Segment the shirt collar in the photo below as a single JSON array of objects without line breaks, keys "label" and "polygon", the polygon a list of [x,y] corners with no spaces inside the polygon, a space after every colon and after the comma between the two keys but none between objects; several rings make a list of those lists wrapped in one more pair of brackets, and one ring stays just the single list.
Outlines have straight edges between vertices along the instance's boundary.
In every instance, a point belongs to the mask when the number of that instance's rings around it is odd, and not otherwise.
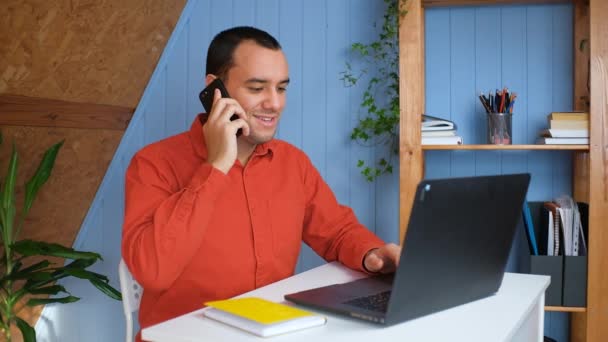
[{"label": "shirt collar", "polygon": [[[194,120],[191,126],[189,133],[192,144],[195,151],[200,157],[206,160],[207,158],[207,149],[205,144],[204,135],[202,128],[205,123],[207,119],[208,115],[204,113],[200,113]],[[264,156],[268,154],[271,158],[273,156],[276,145],[275,139],[272,139],[271,141],[257,145],[252,155],[260,156]]]}]

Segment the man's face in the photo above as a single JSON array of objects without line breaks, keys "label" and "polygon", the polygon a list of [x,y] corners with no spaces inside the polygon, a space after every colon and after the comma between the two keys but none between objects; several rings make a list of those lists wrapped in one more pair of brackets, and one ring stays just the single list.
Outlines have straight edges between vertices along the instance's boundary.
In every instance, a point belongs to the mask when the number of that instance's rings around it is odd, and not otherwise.
[{"label": "man's face", "polygon": [[225,84],[230,96],[238,101],[247,114],[247,120],[250,130],[249,136],[239,137],[254,145],[270,141],[275,135],[280,117],[286,103],[286,88],[289,82],[288,69],[286,58],[281,50],[272,50],[258,45],[251,41],[244,41],[237,46],[233,56],[234,66],[229,69]]}]

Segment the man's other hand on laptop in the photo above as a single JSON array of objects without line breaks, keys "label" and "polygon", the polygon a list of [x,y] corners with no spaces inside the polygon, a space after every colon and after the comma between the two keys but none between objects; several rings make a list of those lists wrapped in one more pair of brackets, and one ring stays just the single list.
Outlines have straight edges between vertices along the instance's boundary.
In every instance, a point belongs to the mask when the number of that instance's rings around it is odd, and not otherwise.
[{"label": "man's other hand on laptop", "polygon": [[364,257],[363,264],[365,270],[371,273],[381,273],[383,274],[396,272],[395,271],[398,264],[401,252],[401,247],[393,243],[389,243],[381,247],[370,250]]}]

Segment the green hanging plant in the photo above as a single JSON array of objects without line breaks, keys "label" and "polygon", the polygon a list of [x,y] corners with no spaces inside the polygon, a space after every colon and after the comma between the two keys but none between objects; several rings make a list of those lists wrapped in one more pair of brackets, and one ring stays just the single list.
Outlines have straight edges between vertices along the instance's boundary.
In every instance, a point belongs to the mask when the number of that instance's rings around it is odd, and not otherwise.
[{"label": "green hanging plant", "polygon": [[[116,300],[122,300],[120,292],[110,286],[106,276],[87,270],[89,266],[102,259],[98,253],[78,251],[58,244],[29,240],[17,240],[27,215],[32,206],[38,191],[49,178],[57,155],[64,141],[54,145],[46,151],[34,175],[25,185],[25,199],[20,212],[16,209],[15,188],[17,183],[18,155],[13,144],[7,175],[0,184],[0,237],[2,244],[2,255],[0,259],[0,330],[6,341],[11,341],[11,326],[16,325],[20,331],[25,342],[36,341],[35,330],[19,315],[24,306],[34,306],[55,303],[71,303],[81,299],[73,296],[61,285],[56,284],[57,280],[68,277],[74,277],[87,280],[104,294]],[[28,261],[30,257],[56,257],[73,260],[65,266],[58,266],[45,259],[32,263]],[[26,296],[30,297],[24,304],[20,302]],[[0,146],[2,143],[2,136],[0,132]]]},{"label": "green hanging plant", "polygon": [[350,63],[346,62],[346,70],[341,73],[341,78],[347,86],[356,86],[364,74],[374,75],[368,82],[362,98],[361,107],[366,111],[366,115],[361,119],[351,133],[351,139],[365,146],[374,146],[380,144],[388,146],[388,155],[379,159],[375,164],[371,165],[362,160],[358,160],[357,167],[361,169],[362,175],[370,182],[383,174],[392,173],[394,156],[398,154],[399,148],[399,48],[399,20],[407,14],[405,7],[407,0],[384,0],[387,7],[383,19],[381,30],[376,40],[367,44],[357,42],[351,45],[351,50],[356,58],[360,58],[363,66],[360,70],[355,71]]}]

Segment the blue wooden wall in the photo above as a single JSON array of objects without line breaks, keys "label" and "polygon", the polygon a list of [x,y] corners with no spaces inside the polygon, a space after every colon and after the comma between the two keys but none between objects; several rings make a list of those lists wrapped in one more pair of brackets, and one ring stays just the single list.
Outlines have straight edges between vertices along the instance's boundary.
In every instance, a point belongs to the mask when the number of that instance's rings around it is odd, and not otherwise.
[{"label": "blue wooden wall", "polygon": [[[339,77],[349,56],[348,49],[352,42],[368,42],[375,38],[384,9],[383,1],[359,0],[189,0],[144,93],[98,191],[75,243],[76,248],[96,251],[103,255],[105,261],[94,268],[98,272],[109,275],[112,284],[118,287],[117,265],[120,259],[121,230],[124,207],[124,174],[132,155],[144,145],[187,129],[196,114],[203,111],[197,96],[204,84],[204,64],[207,46],[215,33],[234,25],[253,25],[269,31],[280,40],[290,64],[290,84],[286,109],[277,136],[305,150],[342,203],[351,206],[361,221],[387,241],[398,242],[398,171],[373,183],[366,182],[355,166],[358,159],[374,162],[383,149],[360,146],[349,139],[350,132],[362,114],[359,104],[363,89],[345,87]],[[567,6],[528,6],[428,10],[427,15],[427,112],[456,119],[467,143],[481,139],[481,111],[471,94],[506,84],[522,94],[514,124],[516,142],[532,140],[536,130],[543,125],[544,115],[552,109],[568,109],[572,101],[569,77],[572,71],[572,61],[565,52],[572,37],[572,28],[567,19],[572,9]],[[432,177],[500,173],[529,170],[535,174],[531,199],[547,199],[570,188],[568,168],[556,172],[553,166],[567,162],[568,156],[555,153],[495,152],[427,152],[427,176]],[[83,298],[79,303],[62,306],[46,306],[36,328],[39,341],[120,341],[125,338],[121,303],[113,301],[100,294],[87,283],[67,279],[64,283],[75,295]],[[298,268],[302,271],[321,264],[321,260],[304,245]],[[499,46],[490,43],[499,32],[510,33]],[[561,328],[565,322],[549,319],[547,325]],[[531,97],[539,97],[538,101],[525,101]]]},{"label": "blue wooden wall", "polygon": [[[551,112],[573,110],[573,9],[571,4],[553,5],[501,6],[467,7],[426,9],[425,25],[426,113],[456,121],[458,133],[467,144],[485,144],[486,126],[485,112],[477,98],[479,93],[506,87],[518,93],[513,116],[513,144],[534,144],[540,130],[547,127],[547,114]],[[533,174],[527,198],[533,201],[550,200],[560,195],[572,193],[571,153],[551,151],[430,151],[425,153],[426,177],[432,178],[525,172]],[[547,313],[545,321],[546,334],[560,341],[568,341],[568,314]],[[508,270],[518,271],[517,251],[522,252],[522,244],[514,247]]]}]

